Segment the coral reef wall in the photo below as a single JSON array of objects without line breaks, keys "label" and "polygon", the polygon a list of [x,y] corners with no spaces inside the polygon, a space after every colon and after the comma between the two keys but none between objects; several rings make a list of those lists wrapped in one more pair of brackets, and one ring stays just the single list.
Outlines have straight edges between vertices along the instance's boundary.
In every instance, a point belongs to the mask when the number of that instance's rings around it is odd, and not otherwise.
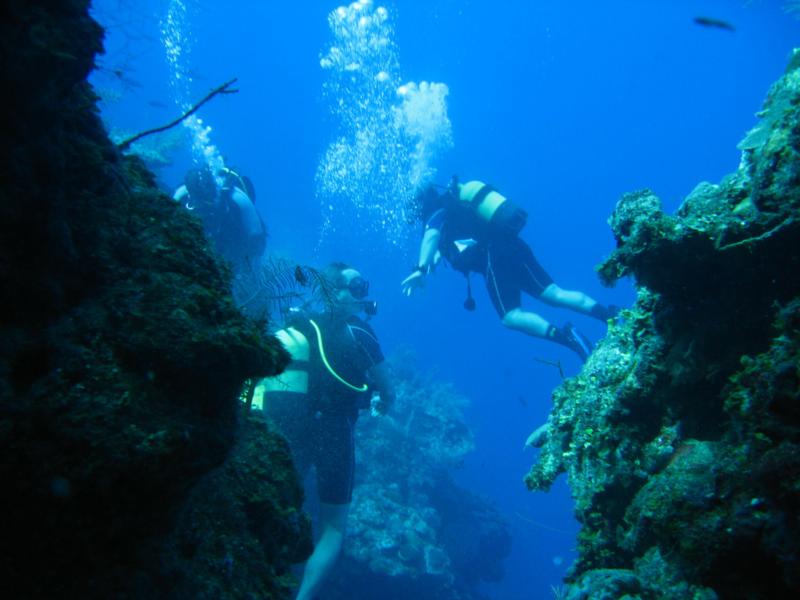
[{"label": "coral reef wall", "polygon": [[531,489],[546,490],[560,473],[567,472],[581,526],[578,558],[570,573],[565,598],[783,598],[800,596],[800,270],[800,52],[796,51],[785,74],[770,90],[757,127],[741,142],[742,160],[739,169],[717,185],[702,182],[684,201],[675,215],[663,214],[658,197],[648,190],[623,195],[610,221],[618,247],[598,270],[607,283],[628,275],[635,277],[639,293],[634,307],[624,311],[579,375],[556,389],[547,435],[534,438],[542,451],[525,481]]},{"label": "coral reef wall", "polygon": [[288,598],[287,566],[308,552],[308,524],[299,511],[302,498],[284,443],[262,424],[242,417],[238,397],[244,379],[277,373],[288,361],[282,348],[236,310],[230,297],[230,273],[211,254],[199,223],[157,191],[152,176],[137,159],[121,156],[106,134],[95,110],[96,98],[86,79],[102,41],[102,29],[88,16],[88,1],[29,2],[10,0],[0,10],[0,75],[7,107],[1,114],[3,137],[0,146],[0,474],[4,486],[0,499],[0,591],[4,597],[203,598]]},{"label": "coral reef wall", "polygon": [[480,581],[499,581],[504,576],[503,559],[510,553],[511,539],[506,521],[491,502],[457,486],[450,476],[474,447],[472,433],[464,422],[463,410],[468,401],[449,386],[419,372],[410,353],[399,353],[391,358],[393,380],[397,386],[397,401],[389,416],[374,418],[367,415],[359,420],[357,430],[357,477],[344,552],[330,590],[324,597],[328,600],[353,598],[355,588],[361,600],[401,600],[409,598],[446,598],[452,600],[477,600],[483,597],[478,591]]}]

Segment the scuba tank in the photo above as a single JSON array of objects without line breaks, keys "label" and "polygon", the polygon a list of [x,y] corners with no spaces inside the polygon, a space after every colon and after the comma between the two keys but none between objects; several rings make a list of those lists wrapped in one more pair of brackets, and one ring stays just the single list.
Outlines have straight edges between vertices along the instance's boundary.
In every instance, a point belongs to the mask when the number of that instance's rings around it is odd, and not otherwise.
[{"label": "scuba tank", "polygon": [[510,200],[498,192],[491,186],[480,181],[474,180],[461,184],[454,175],[450,184],[450,196],[456,200],[457,206],[463,207],[477,217],[485,226],[490,237],[501,236],[516,236],[524,227],[527,221],[527,212]]},{"label": "scuba tank", "polygon": [[275,335],[292,357],[290,364],[283,373],[275,376],[264,378],[259,385],[256,395],[256,405],[266,406],[266,393],[273,397],[278,395],[288,398],[301,399],[305,397],[308,391],[310,347],[305,335],[293,327],[288,327],[278,331]]},{"label": "scuba tank", "polygon": [[256,194],[254,185],[249,177],[242,175],[236,171],[227,167],[223,167],[220,171],[221,176],[223,176],[223,184],[222,189],[228,193],[232,193],[232,188],[237,188],[247,195],[254,205],[256,201]]}]

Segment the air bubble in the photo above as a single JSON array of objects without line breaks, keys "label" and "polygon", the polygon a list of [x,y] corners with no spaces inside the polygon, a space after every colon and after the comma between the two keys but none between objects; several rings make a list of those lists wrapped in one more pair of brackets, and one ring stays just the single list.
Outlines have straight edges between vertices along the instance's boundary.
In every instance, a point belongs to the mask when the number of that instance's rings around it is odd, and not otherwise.
[{"label": "air bubble", "polygon": [[[385,83],[400,81],[400,71],[392,24],[384,7],[375,8],[370,0],[361,0],[346,7],[340,7],[328,17],[333,37],[331,47],[319,63],[327,70],[324,92],[339,128],[340,136],[330,143],[317,168],[317,196],[327,208],[322,229],[323,237],[338,230],[349,231],[355,221],[366,231],[377,233],[394,245],[403,245],[409,233],[407,204],[421,188],[433,179],[435,158],[452,145],[451,127],[447,114],[447,86],[436,83],[419,85],[409,82],[397,88]],[[376,75],[360,77],[357,72]]]}]

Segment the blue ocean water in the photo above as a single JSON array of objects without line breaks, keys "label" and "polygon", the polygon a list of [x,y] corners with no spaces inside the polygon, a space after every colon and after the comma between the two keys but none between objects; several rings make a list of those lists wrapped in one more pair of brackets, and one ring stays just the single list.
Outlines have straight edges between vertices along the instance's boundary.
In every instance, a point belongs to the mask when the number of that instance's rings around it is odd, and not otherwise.
[{"label": "blue ocean water", "polygon": [[[739,164],[737,144],[752,125],[770,84],[779,77],[798,38],[800,23],[781,1],[626,1],[592,2],[400,0],[383,4],[392,41],[389,82],[437,82],[447,86],[446,107],[453,144],[435,144],[422,159],[435,181],[444,185],[451,175],[490,182],[530,212],[523,235],[543,265],[562,287],[583,290],[602,302],[626,305],[634,299],[631,285],[603,289],[592,269],[614,246],[606,221],[621,193],[647,187],[657,192],[669,212],[701,181],[717,182]],[[95,17],[108,28],[107,51],[93,79],[103,97],[103,115],[110,127],[133,133],[171,120],[182,103],[193,102],[224,81],[237,77],[238,94],[216,98],[198,113],[220,158],[252,177],[258,191],[257,207],[270,229],[269,252],[318,266],[337,259],[356,265],[371,281],[371,294],[381,305],[374,323],[385,349],[413,346],[421,369],[434,369],[472,401],[467,416],[478,446],[458,475],[460,485],[490,497],[508,517],[515,542],[503,582],[485,586],[489,597],[511,600],[549,598],[573,559],[577,525],[572,517],[570,495],[563,480],[548,494],[530,494],[521,482],[534,456],[522,447],[528,434],[546,419],[559,372],[535,359],[560,360],[569,376],[581,366],[567,350],[502,329],[478,277],[472,279],[478,310],[464,311],[465,279],[453,270],[439,269],[422,294],[405,299],[398,286],[416,260],[417,232],[398,232],[397,222],[407,184],[360,186],[366,202],[371,198],[386,212],[362,210],[321,192],[318,173],[329,146],[342,132],[342,118],[330,108],[346,91],[332,86],[332,72],[320,64],[337,42],[327,19],[338,3],[318,0],[306,3],[245,1],[230,3],[185,0],[95,1]],[[166,191],[178,186],[193,157],[187,146],[176,150],[158,175]],[[604,334],[602,324],[527,300],[527,305],[558,324],[571,319],[595,341]],[[397,96],[376,91],[375,103],[360,109],[356,117],[368,119],[380,110],[400,105]],[[735,26],[735,31],[696,25],[698,15],[721,19]],[[164,45],[165,31],[180,42],[179,57],[171,65]],[[408,159],[408,149],[387,154]]]}]

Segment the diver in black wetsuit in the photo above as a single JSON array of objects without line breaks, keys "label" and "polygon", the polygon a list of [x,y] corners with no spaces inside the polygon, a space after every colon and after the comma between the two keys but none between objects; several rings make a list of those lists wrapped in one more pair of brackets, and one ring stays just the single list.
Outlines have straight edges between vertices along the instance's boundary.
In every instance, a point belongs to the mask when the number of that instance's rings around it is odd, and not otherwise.
[{"label": "diver in black wetsuit", "polygon": [[186,209],[198,215],[202,221],[207,237],[213,241],[218,253],[230,262],[235,272],[256,267],[259,263],[266,246],[267,230],[255,207],[255,190],[247,177],[242,176],[230,169],[224,169],[216,179],[208,168],[189,170],[185,176],[185,183],[174,192],[173,199],[184,205]]},{"label": "diver in black wetsuit", "polygon": [[[504,325],[511,329],[558,343],[574,351],[585,361],[592,349],[590,341],[569,323],[560,328],[550,323],[538,314],[521,309],[521,292],[526,293],[551,305],[566,308],[605,321],[617,314],[618,308],[600,304],[584,293],[560,288],[538,262],[529,245],[518,236],[528,217],[524,211],[494,189],[480,181],[472,181],[462,184],[455,177],[446,191],[440,194],[431,186],[416,199],[418,211],[426,225],[419,252],[419,262],[401,284],[404,294],[409,295],[424,283],[426,276],[431,273],[442,257],[454,268],[468,277],[471,272],[480,273],[484,278],[489,296]],[[465,307],[469,310],[475,309],[469,285]]]},{"label": "diver in black wetsuit", "polygon": [[322,271],[328,290],[325,312],[312,315],[302,313],[291,319],[287,327],[278,331],[276,335],[293,357],[284,374],[264,380],[263,406],[266,415],[288,439],[297,469],[302,475],[311,465],[315,466],[320,507],[319,523],[320,533],[313,553],[307,562],[297,598],[303,600],[313,598],[330,572],[341,550],[353,490],[355,469],[354,428],[360,409],[369,408],[384,415],[394,401],[395,393],[387,375],[383,355],[374,330],[356,314],[364,310],[373,315],[374,303],[366,300],[369,285],[359,272],[343,263],[334,263]]}]

